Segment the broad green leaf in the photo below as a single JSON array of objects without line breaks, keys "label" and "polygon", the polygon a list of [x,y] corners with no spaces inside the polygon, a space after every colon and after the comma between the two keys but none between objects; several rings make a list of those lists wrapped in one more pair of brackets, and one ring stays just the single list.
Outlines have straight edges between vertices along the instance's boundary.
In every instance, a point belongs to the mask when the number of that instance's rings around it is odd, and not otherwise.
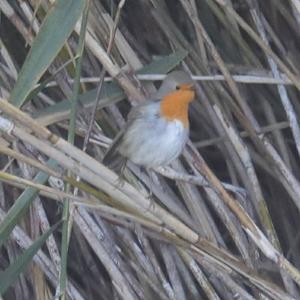
[{"label": "broad green leaf", "polygon": [[42,235],[27,249],[18,257],[16,259],[5,271],[0,272],[0,295],[3,295],[8,288],[15,282],[20,274],[25,271],[28,265],[31,261],[34,256],[42,246],[47,239],[61,223],[61,221],[53,226],[46,232]]},{"label": "broad green leaf", "polygon": [[[172,70],[175,67],[185,58],[188,53],[186,50],[180,49],[166,57],[159,58],[137,71],[138,74],[165,74]],[[115,103],[119,101],[125,97],[125,95],[120,87],[114,82],[110,83],[104,83],[101,98],[99,104],[99,109],[108,105]],[[47,116],[53,116],[53,114],[61,115],[67,115],[70,111],[71,103],[67,100],[63,100],[56,104],[43,109],[36,112],[31,115],[35,118],[45,118],[43,124],[48,124],[47,119],[46,121]],[[92,105],[96,98],[96,89],[93,89],[84,93],[79,96],[79,101],[81,105],[86,108]]]},{"label": "broad green leaf", "polygon": [[[68,130],[68,142],[73,145],[75,140],[76,122],[79,97],[81,72],[82,68],[82,63],[84,51],[84,45],[88,19],[90,4],[87,0],[85,7],[82,18],[81,26],[78,44],[76,52],[77,57],[75,63],[75,69],[76,69],[74,81],[72,94],[70,98],[71,107],[69,127]],[[59,274],[59,292],[61,295],[61,299],[66,299],[66,291],[68,276],[67,272],[68,264],[68,255],[70,238],[72,230],[73,223],[73,219],[70,213],[70,199],[63,199],[63,221],[61,241],[61,260]],[[64,191],[70,194],[71,190],[71,187],[69,183],[66,183]],[[72,173],[69,169],[67,175],[71,177]]]},{"label": "broad green leaf", "polygon": [[[0,247],[4,243],[15,226],[19,221],[21,217],[25,214],[28,208],[39,191],[35,188],[27,188],[18,198],[8,212],[4,219],[0,225]],[[34,179],[34,182],[42,184],[46,182],[49,176],[43,172],[39,172]],[[54,167],[55,161],[50,159],[46,165]]]},{"label": "broad green leaf", "polygon": [[38,34],[34,40],[31,48],[23,65],[14,88],[10,97],[10,102],[19,108],[24,102],[26,98],[45,71],[52,62],[60,50],[71,33],[84,8],[85,0],[57,0],[53,5],[50,11],[47,15],[42,25]]},{"label": "broad green leaf", "polygon": [[144,67],[137,72],[139,74],[165,74],[169,72],[174,68],[186,57],[188,53],[185,49],[180,49],[175,52],[165,57],[163,57],[153,61],[149,64]]},{"label": "broad green leaf", "polygon": [[[109,83],[105,82],[102,91],[102,96],[99,104],[99,108],[103,107],[116,102],[120,100],[125,96],[123,92],[116,83],[112,82],[113,83]],[[32,115],[33,118],[40,118],[57,113],[60,114],[66,112],[70,112],[71,104],[69,100],[63,100],[56,104],[35,112]],[[79,95],[79,101],[80,105],[78,109],[80,110],[80,106],[86,108],[91,106],[96,99],[96,95],[97,89],[93,89]]]}]

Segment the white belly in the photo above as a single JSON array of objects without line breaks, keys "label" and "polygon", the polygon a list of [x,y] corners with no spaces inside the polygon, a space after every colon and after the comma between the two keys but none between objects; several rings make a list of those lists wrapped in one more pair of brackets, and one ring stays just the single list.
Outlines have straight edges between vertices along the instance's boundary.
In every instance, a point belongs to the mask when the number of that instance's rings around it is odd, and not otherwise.
[{"label": "white belly", "polygon": [[159,119],[147,121],[143,119],[138,119],[130,126],[123,137],[123,141],[120,146],[119,151],[122,155],[126,157],[138,165],[142,165],[148,167],[154,167],[166,165],[178,157],[182,151],[188,136],[188,129],[183,126],[182,122],[176,120],[169,122]]}]

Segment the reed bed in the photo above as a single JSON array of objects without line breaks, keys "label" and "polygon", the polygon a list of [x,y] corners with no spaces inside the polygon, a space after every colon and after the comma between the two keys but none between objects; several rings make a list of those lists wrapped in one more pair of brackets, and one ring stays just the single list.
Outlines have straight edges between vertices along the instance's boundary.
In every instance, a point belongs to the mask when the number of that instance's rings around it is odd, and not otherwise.
[{"label": "reed bed", "polygon": [[[300,0],[252,0],[142,0],[75,0],[0,0],[0,242],[0,293],[3,299],[164,299],[180,300],[207,299],[300,299],[300,166],[299,90]],[[197,96],[190,109],[190,138],[180,158],[167,167],[157,168],[153,174],[129,162],[121,177],[101,163],[104,153],[124,125],[130,108],[149,99],[167,73],[174,69],[180,69],[190,73],[196,82]]]}]

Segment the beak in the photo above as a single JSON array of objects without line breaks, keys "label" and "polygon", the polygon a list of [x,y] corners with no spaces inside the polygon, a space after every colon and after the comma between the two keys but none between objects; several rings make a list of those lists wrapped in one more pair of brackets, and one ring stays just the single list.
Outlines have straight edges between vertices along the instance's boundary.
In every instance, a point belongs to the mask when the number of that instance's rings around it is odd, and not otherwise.
[{"label": "beak", "polygon": [[179,86],[181,90],[188,90],[195,91],[195,87],[193,83],[188,83],[190,84],[182,84]]}]

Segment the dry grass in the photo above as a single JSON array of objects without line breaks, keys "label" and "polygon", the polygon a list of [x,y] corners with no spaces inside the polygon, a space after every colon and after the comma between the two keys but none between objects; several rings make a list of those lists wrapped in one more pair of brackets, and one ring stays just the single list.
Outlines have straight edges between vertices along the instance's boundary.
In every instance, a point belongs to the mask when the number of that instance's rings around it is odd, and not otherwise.
[{"label": "dry grass", "polygon": [[[0,274],[0,293],[6,299],[106,299],[300,299],[300,254],[299,250],[300,228],[300,167],[299,90],[300,0],[254,0],[146,0],[142,1],[86,0],[45,0],[15,1],[1,0],[0,5],[1,16],[0,39],[0,165],[0,269],[7,270]],[[197,81],[197,98],[190,110],[191,129],[190,140],[180,159],[167,168],[159,168],[153,177],[130,162],[125,171],[125,182],[118,184],[119,176],[100,164],[103,154],[114,136],[124,124],[130,107],[148,99],[166,73],[174,68],[183,69],[191,73]],[[49,228],[62,220],[62,225],[40,246],[50,233]],[[149,188],[154,194],[149,197]]]}]

